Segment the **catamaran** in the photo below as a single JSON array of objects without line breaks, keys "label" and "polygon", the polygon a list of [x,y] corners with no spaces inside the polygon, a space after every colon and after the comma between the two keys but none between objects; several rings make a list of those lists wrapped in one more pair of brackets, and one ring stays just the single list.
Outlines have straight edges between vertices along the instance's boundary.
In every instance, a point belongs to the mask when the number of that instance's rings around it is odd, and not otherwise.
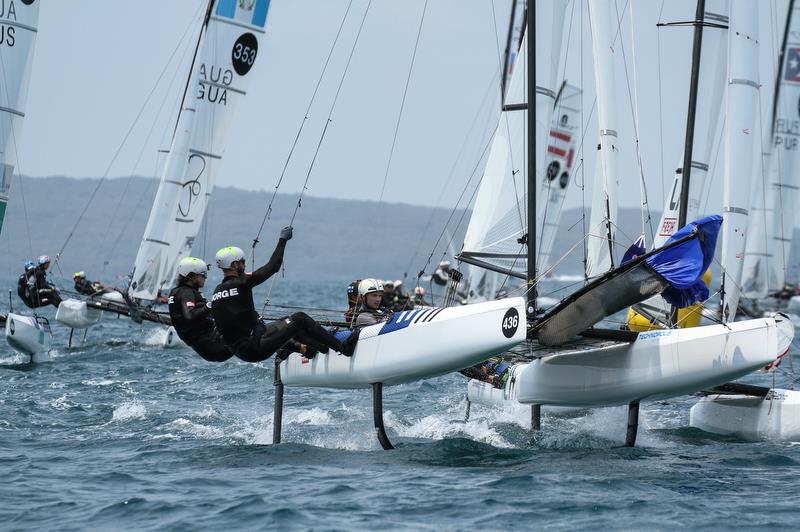
[{"label": "catamaran", "polygon": [[[615,268],[611,247],[614,210],[608,194],[613,194],[614,174],[613,150],[602,150],[604,136],[616,140],[616,131],[603,125],[613,123],[613,113],[603,113],[607,91],[612,75],[608,57],[610,40],[616,33],[603,2],[588,2],[593,31],[601,142],[600,171],[606,174],[596,186],[593,213],[599,204],[601,213],[593,216],[592,230],[607,229],[588,241],[597,243],[588,258],[598,274],[610,269],[540,317],[529,317],[533,342],[518,349],[521,353],[503,390],[479,381],[471,381],[467,389],[471,401],[532,405],[532,425],[538,428],[540,405],[596,407],[629,404],[629,423],[625,444],[635,445],[639,402],[697,391],[752,372],[781,356],[788,348],[794,332],[789,321],[779,317],[691,328],[671,329],[642,333],[593,329],[594,324],[629,305],[660,293],[680,307],[707,299],[708,287],[700,280],[711,259],[720,217],[702,219],[679,230],[662,247]],[[753,18],[746,7],[734,0],[738,32],[729,32],[740,40],[730,46],[747,47],[747,36],[754,37]],[[528,101],[542,99],[548,88],[540,79],[528,82]],[[734,288],[736,265],[727,269],[726,301],[729,308],[738,291]],[[537,272],[529,251],[537,243],[533,239],[528,243],[528,286],[535,287]],[[699,42],[705,16],[704,2],[698,2],[694,42]],[[730,213],[739,214],[739,204],[730,189],[725,224],[729,223]],[[730,141],[731,156],[747,157],[740,138]],[[728,236],[730,242],[725,251],[735,258],[742,243]],[[744,72],[735,84],[752,89],[753,77]],[[521,273],[490,264],[483,265],[519,278]],[[480,205],[480,192],[472,218],[493,208]],[[749,99],[739,120],[749,120],[752,103]],[[461,257],[474,264],[472,250],[466,245]],[[542,151],[529,138],[529,152],[534,157]],[[708,246],[701,253],[689,252],[687,246]],[[485,257],[507,255],[481,249]],[[733,219],[727,232],[742,230]],[[698,68],[699,48],[696,44],[693,64]],[[534,211],[535,199],[527,197],[529,212]],[[684,167],[692,161],[691,150],[686,151]],[[553,57],[552,49],[539,50],[544,57]],[[518,235],[530,234],[525,226],[517,228]],[[740,70],[751,65],[746,58],[740,61]],[[529,176],[538,169],[528,161]],[[536,304],[528,290],[529,309]],[[540,73],[533,62],[527,71]],[[742,173],[752,168],[742,161]],[[535,181],[529,183],[528,190],[536,191]],[[675,251],[681,246],[685,246],[678,259]],[[739,99],[753,98],[751,94],[743,93]],[[527,49],[532,62],[535,50]],[[746,57],[747,49],[735,53]],[[537,95],[531,95],[531,87],[536,87]],[[745,147],[752,152],[752,141]],[[513,257],[521,263],[519,252]],[[535,218],[527,225],[534,228]],[[672,268],[662,268],[671,261]]]},{"label": "catamaran", "polygon": [[[800,46],[800,8],[791,0],[789,4],[786,23],[781,46],[774,93],[769,148],[765,156],[766,183],[757,182],[752,222],[748,228],[742,285],[743,296],[762,301],[769,295],[783,287],[792,240],[792,234],[797,214],[797,191],[800,187],[799,177],[794,169],[798,157],[796,135],[792,132],[793,124],[797,124],[797,102],[800,95],[800,78],[798,74],[798,52]],[[732,383],[711,389],[690,411],[690,425],[709,432],[738,436],[749,440],[770,439],[800,441],[800,391],[782,388]],[[776,371],[780,361],[770,366],[769,370]]]}]

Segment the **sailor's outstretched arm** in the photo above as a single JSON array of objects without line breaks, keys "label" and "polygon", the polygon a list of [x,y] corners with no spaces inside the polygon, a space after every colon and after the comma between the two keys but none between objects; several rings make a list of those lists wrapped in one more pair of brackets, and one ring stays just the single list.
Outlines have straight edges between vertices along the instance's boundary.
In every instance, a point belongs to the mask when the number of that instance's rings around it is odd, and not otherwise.
[{"label": "sailor's outstretched arm", "polygon": [[286,227],[281,231],[279,240],[273,253],[269,260],[266,264],[252,272],[247,278],[246,282],[251,288],[262,283],[279,271],[282,265],[286,243],[292,236],[292,227]]}]

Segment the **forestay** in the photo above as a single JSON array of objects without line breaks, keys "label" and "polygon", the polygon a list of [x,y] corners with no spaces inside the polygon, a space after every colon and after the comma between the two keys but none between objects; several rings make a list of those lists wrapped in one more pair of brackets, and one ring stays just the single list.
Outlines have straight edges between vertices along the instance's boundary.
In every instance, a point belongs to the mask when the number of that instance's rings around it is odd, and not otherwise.
[{"label": "forestay", "polygon": [[0,147],[2,151],[0,158],[0,231],[2,226],[8,201],[12,177],[17,164],[18,142],[20,138],[32,62],[34,54],[37,31],[40,2],[33,0],[7,0],[0,4],[0,25],[2,29],[0,36],[0,111]]},{"label": "forestay", "polygon": [[155,200],[137,256],[131,280],[131,296],[145,300],[155,300],[160,289],[170,286],[174,280],[176,266],[181,257],[188,255],[199,230],[224,152],[226,141],[236,107],[245,96],[253,67],[259,53],[259,44],[265,32],[269,0],[253,0],[246,2],[235,0],[215,0],[210,4],[206,22],[199,38],[198,48],[179,116],[177,125]]},{"label": "forestay", "polygon": [[[527,237],[526,208],[527,203],[526,184],[527,155],[526,148],[526,135],[527,111],[523,109],[526,97],[526,42],[531,32],[526,31],[519,53],[506,100],[507,106],[517,106],[516,110],[507,110],[501,114],[465,238],[462,257],[486,263],[496,268],[524,273],[527,268],[525,241]],[[536,46],[537,52],[536,93],[537,183],[540,189],[544,178],[544,156],[558,85],[558,74],[567,0],[536,3]],[[483,281],[477,274],[470,277],[470,289],[474,291],[477,284]],[[541,224],[541,206],[536,216]]]}]

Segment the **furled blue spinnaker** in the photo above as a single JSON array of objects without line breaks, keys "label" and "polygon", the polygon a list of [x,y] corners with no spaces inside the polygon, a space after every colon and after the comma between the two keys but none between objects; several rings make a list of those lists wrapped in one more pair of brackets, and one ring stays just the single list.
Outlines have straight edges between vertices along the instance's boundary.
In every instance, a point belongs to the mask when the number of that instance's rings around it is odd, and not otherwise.
[{"label": "furled blue spinnaker", "polygon": [[678,231],[665,243],[665,248],[671,243],[687,237],[696,231],[698,236],[646,258],[646,263],[664,278],[671,285],[660,294],[668,302],[680,309],[705,300],[709,297],[709,289],[702,280],[702,276],[709,267],[713,259],[722,219],[720,215],[712,215],[690,223]]}]

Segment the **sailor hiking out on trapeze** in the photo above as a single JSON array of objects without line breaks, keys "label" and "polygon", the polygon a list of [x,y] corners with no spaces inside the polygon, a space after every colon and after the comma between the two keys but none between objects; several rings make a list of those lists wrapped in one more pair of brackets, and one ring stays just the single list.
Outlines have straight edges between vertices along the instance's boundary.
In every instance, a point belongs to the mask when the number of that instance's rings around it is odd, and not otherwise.
[{"label": "sailor hiking out on trapeze", "polygon": [[185,257],[180,262],[178,268],[177,286],[170,291],[168,302],[171,322],[179,337],[205,360],[212,362],[223,362],[234,356],[225,344],[222,338],[216,329],[211,314],[211,305],[205,299],[200,291],[204,287],[209,266],[203,260],[193,257]]},{"label": "sailor hiking out on trapeze", "polygon": [[[268,262],[250,274],[245,274],[245,254],[239,247],[227,247],[217,251],[216,260],[224,275],[223,281],[215,288],[212,300],[211,313],[225,344],[237,356],[245,361],[256,362],[265,360],[292,339],[322,353],[332,349],[346,356],[352,356],[358,336],[353,334],[343,342],[304,313],[300,312],[266,324],[255,310],[252,290],[278,272],[282,264],[286,242],[292,238],[292,227],[285,227],[281,232],[277,246]],[[307,352],[305,357],[313,356],[314,352]]]}]

